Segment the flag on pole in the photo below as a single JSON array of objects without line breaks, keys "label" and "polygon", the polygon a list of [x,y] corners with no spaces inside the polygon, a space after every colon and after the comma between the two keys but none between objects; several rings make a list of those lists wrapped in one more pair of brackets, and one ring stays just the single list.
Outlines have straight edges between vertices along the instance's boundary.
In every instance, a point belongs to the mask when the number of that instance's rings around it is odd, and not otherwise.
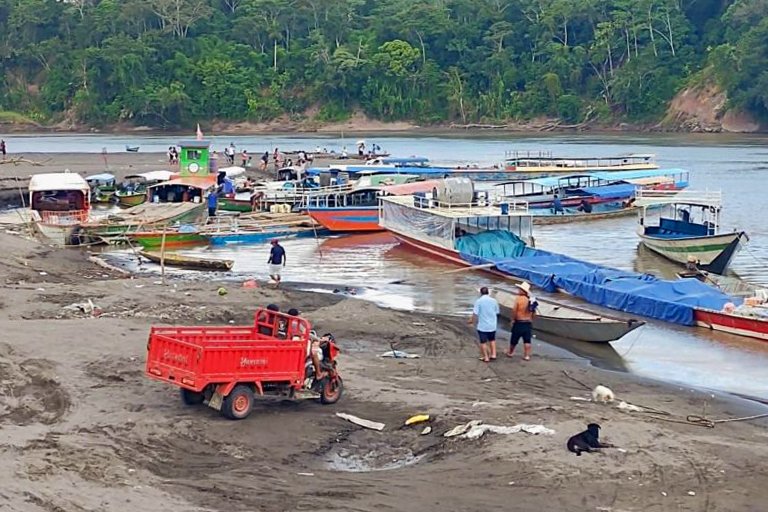
[{"label": "flag on pole", "polygon": [[199,123],[197,124],[196,139],[199,141],[203,140],[203,133],[200,127]]}]

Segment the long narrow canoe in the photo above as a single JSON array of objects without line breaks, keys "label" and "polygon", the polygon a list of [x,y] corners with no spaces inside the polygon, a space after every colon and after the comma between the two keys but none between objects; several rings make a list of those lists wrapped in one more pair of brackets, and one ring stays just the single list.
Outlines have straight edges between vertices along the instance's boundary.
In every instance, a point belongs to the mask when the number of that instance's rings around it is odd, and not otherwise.
[{"label": "long narrow canoe", "polygon": [[163,255],[159,252],[141,251],[139,254],[149,260],[159,264],[164,258],[164,265],[201,270],[206,270],[227,271],[231,270],[234,264],[233,260],[210,259],[187,256],[172,252],[167,252]]},{"label": "long narrow canoe", "polygon": [[[626,320],[603,315],[583,309],[537,298],[539,306],[533,321],[533,329],[545,333],[568,339],[596,343],[607,343],[619,339],[640,326],[644,325],[644,321],[632,319]],[[509,290],[494,288],[491,294],[499,303],[502,317],[511,319],[511,309],[514,305],[518,294]]]}]

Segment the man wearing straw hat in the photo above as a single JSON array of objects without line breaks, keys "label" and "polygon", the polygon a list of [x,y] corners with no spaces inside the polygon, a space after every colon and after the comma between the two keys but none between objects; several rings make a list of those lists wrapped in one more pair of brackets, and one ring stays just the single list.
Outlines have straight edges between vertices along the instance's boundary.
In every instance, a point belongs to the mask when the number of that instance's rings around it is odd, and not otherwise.
[{"label": "man wearing straw hat", "polygon": [[514,351],[521,337],[524,345],[524,353],[523,360],[530,361],[532,349],[532,321],[538,303],[530,298],[530,285],[527,281],[514,285],[521,290],[512,309],[512,326],[509,351],[505,354],[509,357],[513,357]]}]

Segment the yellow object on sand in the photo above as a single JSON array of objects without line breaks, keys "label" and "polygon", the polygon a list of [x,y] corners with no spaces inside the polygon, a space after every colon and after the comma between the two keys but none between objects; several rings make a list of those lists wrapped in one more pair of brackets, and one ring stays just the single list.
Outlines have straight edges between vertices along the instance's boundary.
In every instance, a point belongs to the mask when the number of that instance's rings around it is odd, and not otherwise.
[{"label": "yellow object on sand", "polygon": [[222,287],[219,287],[217,291],[218,295],[222,296],[227,294],[228,292],[226,288]]},{"label": "yellow object on sand", "polygon": [[430,416],[425,414],[420,414],[422,415],[416,415],[409,418],[405,421],[405,425],[408,426],[417,424],[425,422],[430,420]]}]

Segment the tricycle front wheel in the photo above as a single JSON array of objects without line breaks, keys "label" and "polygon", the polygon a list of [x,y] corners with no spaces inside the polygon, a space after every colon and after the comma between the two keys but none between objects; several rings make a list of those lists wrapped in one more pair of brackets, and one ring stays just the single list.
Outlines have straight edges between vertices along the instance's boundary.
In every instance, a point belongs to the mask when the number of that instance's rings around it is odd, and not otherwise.
[{"label": "tricycle front wheel", "polygon": [[254,394],[250,387],[243,385],[237,385],[228,396],[223,399],[221,413],[226,417],[230,419],[237,420],[244,419],[251,413],[254,400]]},{"label": "tricycle front wheel", "polygon": [[204,394],[201,392],[197,392],[183,388],[180,388],[180,394],[182,401],[185,405],[191,406],[198,405],[202,404],[204,400]]},{"label": "tricycle front wheel", "polygon": [[335,404],[341,398],[343,391],[343,382],[340,376],[336,375],[335,377],[326,377],[324,380],[320,397],[321,403],[325,405]]}]

